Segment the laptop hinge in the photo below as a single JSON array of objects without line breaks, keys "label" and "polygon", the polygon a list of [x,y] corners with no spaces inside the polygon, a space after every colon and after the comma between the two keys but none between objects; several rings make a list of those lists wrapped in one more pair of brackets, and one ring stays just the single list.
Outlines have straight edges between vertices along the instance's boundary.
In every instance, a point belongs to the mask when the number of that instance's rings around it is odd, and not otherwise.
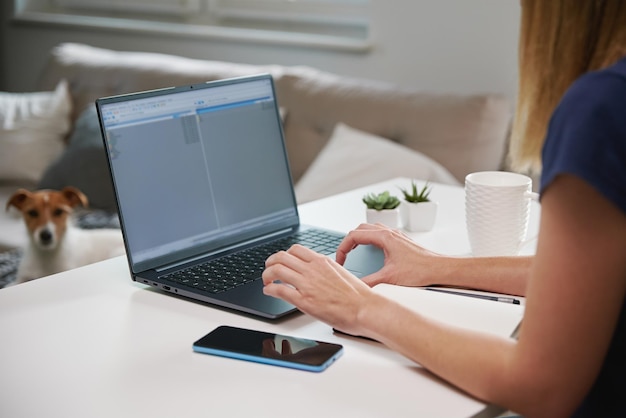
[{"label": "laptop hinge", "polygon": [[269,234],[242,242],[226,247],[221,248],[218,250],[211,252],[202,254],[169,264],[155,269],[155,271],[160,272],[183,265],[184,264],[208,257],[218,254],[226,252],[230,250],[253,244],[257,242],[275,237],[292,231],[294,228],[285,228],[285,229]]}]

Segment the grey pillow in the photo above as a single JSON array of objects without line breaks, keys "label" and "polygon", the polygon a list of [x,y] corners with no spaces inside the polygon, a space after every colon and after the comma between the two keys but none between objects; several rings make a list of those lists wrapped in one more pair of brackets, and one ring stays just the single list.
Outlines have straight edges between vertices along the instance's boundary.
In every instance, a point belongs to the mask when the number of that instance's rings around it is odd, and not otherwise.
[{"label": "grey pillow", "polygon": [[68,144],[62,155],[47,168],[39,183],[38,188],[60,189],[67,186],[74,186],[81,190],[89,198],[89,206],[92,208],[115,212],[117,209],[105,152],[95,106],[91,104],[78,118]]}]

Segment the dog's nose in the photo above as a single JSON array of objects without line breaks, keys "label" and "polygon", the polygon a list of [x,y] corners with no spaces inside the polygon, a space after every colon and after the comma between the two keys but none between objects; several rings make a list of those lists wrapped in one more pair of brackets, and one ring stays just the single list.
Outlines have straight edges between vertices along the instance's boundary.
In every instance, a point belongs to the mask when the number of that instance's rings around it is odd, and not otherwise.
[{"label": "dog's nose", "polygon": [[45,245],[50,244],[53,238],[53,237],[52,233],[48,230],[44,230],[40,232],[40,239],[41,243]]}]

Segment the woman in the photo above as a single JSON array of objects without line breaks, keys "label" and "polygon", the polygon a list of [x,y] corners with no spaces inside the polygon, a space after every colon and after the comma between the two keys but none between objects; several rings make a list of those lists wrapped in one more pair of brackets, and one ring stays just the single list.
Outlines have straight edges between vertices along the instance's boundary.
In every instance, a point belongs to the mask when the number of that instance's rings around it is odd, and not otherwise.
[{"label": "woman", "polygon": [[[626,381],[626,3],[621,1],[522,0],[522,19],[520,43],[520,86],[512,147],[517,167],[539,167],[538,155],[543,143],[543,163],[541,187],[542,217],[535,257],[457,258],[439,255],[419,247],[402,234],[379,225],[363,225],[348,234],[338,250],[336,263],[298,245],[268,258],[263,276],[266,294],[287,300],[303,311],[343,331],[376,339],[479,398],[529,416],[626,416],[626,403],[621,400]],[[443,326],[374,293],[369,287],[382,282],[408,286],[439,284],[471,287],[526,296],[525,315],[517,341]],[[361,281],[341,267],[348,252],[359,244],[375,244],[383,249],[386,257],[383,269]]]}]

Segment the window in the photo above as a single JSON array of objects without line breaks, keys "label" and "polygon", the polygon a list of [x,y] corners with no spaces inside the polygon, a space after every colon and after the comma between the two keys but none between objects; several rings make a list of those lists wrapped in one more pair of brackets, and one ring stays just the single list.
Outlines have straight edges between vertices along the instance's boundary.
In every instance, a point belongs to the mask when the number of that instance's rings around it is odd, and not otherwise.
[{"label": "window", "polygon": [[369,46],[369,0],[15,0],[15,17],[19,20],[34,21],[139,31],[165,32],[173,34],[248,39],[268,42],[309,44],[313,46],[366,50]]}]

